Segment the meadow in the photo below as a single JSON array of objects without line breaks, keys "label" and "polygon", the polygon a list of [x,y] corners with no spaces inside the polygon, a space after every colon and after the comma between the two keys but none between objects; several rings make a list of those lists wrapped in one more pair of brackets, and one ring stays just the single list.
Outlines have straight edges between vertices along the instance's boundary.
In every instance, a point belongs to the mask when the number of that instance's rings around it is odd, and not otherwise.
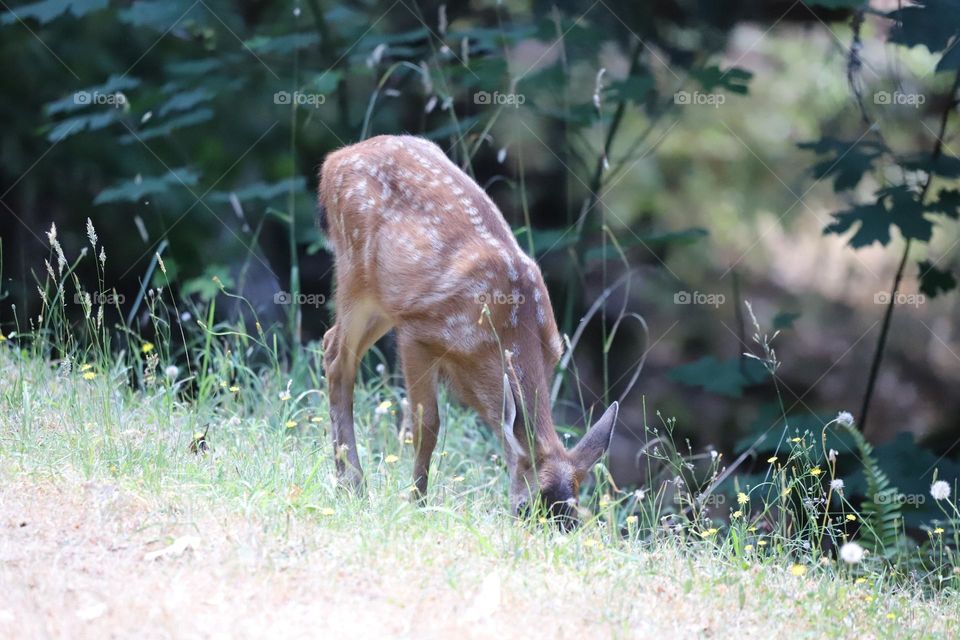
[{"label": "meadow", "polygon": [[[545,518],[517,519],[506,508],[506,474],[496,439],[471,413],[445,397],[441,401],[443,430],[425,506],[411,500],[411,443],[402,436],[403,390],[379,353],[372,354],[357,397],[359,447],[368,478],[368,495],[357,497],[336,488],[319,345],[307,345],[293,362],[280,357],[280,333],[253,322],[213,323],[214,309],[181,308],[161,289],[144,295],[158,341],[108,331],[112,309],[91,306],[84,322],[70,324],[62,312],[65,297],[88,296],[64,257],[41,285],[48,304],[27,330],[8,333],[0,344],[0,635],[8,637],[256,637],[268,634],[309,637],[552,635],[569,637],[591,632],[610,637],[768,637],[772,629],[799,637],[950,638],[959,634],[954,494],[940,501],[952,528],[931,530],[929,545],[897,556],[869,553],[874,515],[843,501],[829,462],[817,463],[818,433],[789,434],[764,483],[739,487],[724,509],[711,508],[711,485],[727,468],[722,456],[714,456],[701,487],[683,481],[691,460],[672,440],[673,420],[657,416],[650,425],[651,482],[628,490],[615,486],[601,463],[582,498],[583,525],[567,535]],[[842,414],[831,424],[842,430],[848,418]]]}]

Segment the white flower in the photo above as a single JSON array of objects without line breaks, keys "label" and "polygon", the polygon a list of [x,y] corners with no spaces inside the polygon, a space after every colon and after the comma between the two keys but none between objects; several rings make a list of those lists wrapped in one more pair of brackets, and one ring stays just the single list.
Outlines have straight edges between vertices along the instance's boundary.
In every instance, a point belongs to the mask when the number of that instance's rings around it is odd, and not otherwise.
[{"label": "white flower", "polygon": [[950,495],[951,489],[949,484],[942,480],[938,480],[931,485],[930,492],[933,498],[939,501],[948,499]]},{"label": "white flower", "polygon": [[172,380],[176,380],[179,374],[179,368],[175,365],[168,365],[164,370],[166,377]]},{"label": "white flower", "polygon": [[851,427],[854,423],[854,418],[852,414],[846,411],[842,411],[837,414],[836,421],[842,426],[847,427]]},{"label": "white flower", "polygon": [[831,481],[830,486],[831,490],[835,491],[842,494],[845,485],[843,480],[838,478]]},{"label": "white flower", "polygon": [[857,564],[862,560],[865,554],[865,550],[858,544],[854,542],[848,542],[841,546],[839,553],[842,560],[849,564]]}]

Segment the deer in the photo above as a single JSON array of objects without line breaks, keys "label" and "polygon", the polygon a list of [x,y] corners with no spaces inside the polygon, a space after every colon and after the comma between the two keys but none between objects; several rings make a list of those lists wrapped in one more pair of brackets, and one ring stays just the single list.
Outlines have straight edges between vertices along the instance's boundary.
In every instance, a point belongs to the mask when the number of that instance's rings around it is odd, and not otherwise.
[{"label": "deer", "polygon": [[362,493],[365,486],[356,441],[353,405],[355,382],[362,357],[387,331],[394,330],[413,423],[413,490],[420,501],[426,498],[431,459],[441,430],[436,387],[442,383],[496,433],[502,445],[509,478],[509,506],[518,517],[538,506],[569,529],[578,522],[580,484],[608,449],[618,415],[618,403],[614,401],[571,450],[566,449],[554,426],[547,383],[562,355],[562,343],[539,265],[521,249],[505,218],[483,189],[428,139],[405,135],[381,135],[335,150],[325,157],[320,172],[318,212],[334,254],[335,323],[323,336],[323,365],[327,386],[336,475],[339,485]]}]

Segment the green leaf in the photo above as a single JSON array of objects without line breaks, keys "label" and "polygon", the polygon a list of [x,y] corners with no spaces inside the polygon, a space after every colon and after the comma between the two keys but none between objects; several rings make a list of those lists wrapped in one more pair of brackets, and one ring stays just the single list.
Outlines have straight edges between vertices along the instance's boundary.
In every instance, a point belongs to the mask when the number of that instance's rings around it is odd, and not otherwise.
[{"label": "green leaf", "polygon": [[225,288],[230,289],[235,286],[229,267],[223,265],[215,264],[206,267],[202,275],[198,277],[186,280],[183,285],[180,293],[185,296],[197,294],[203,301],[208,302],[217,296],[221,290],[220,286],[214,281],[214,277],[219,278]]},{"label": "green leaf", "polygon": [[918,263],[920,274],[920,291],[925,295],[931,298],[936,298],[939,294],[948,292],[956,288],[957,283],[955,278],[951,271],[947,270],[939,270],[929,260],[925,260]]},{"label": "green leaf", "polygon": [[212,110],[204,108],[172,118],[163,123],[153,127],[141,130],[135,134],[127,134],[121,137],[119,141],[123,144],[129,144],[140,141],[144,141],[160,137],[165,137],[170,135],[176,130],[196,125],[213,119],[214,113]]},{"label": "green leaf", "polygon": [[668,373],[668,378],[688,386],[701,387],[706,391],[730,397],[741,397],[744,388],[764,382],[766,371],[762,364],[753,359],[734,358],[720,362],[711,356],[706,356],[695,362],[673,368]]},{"label": "green leaf", "polygon": [[612,83],[607,89],[615,101],[629,101],[639,104],[643,103],[655,85],[653,77],[649,75],[634,75],[623,80]]},{"label": "green leaf", "polygon": [[269,184],[258,182],[233,192],[216,192],[210,195],[210,202],[228,202],[232,193],[242,202],[253,200],[269,201],[281,196],[286,197],[292,189],[296,192],[303,192],[306,187],[306,180],[300,176]]},{"label": "green leaf", "polygon": [[924,45],[930,52],[935,53],[944,50],[952,38],[956,36],[960,18],[960,5],[954,0],[923,0],[922,4],[905,7],[888,13],[887,17],[894,22],[887,41],[909,47]]},{"label": "green leaf", "polygon": [[210,13],[202,3],[194,2],[187,0],[135,0],[130,7],[119,11],[118,18],[120,22],[139,27],[149,27],[161,32],[166,33],[176,25],[186,21],[201,21],[205,24]]},{"label": "green leaf", "polygon": [[828,138],[824,138],[815,143],[801,143],[797,146],[802,149],[812,150],[821,155],[829,153],[833,156],[817,163],[813,168],[814,179],[820,180],[834,176],[834,191],[838,192],[854,188],[861,180],[864,174],[871,170],[874,162],[881,154],[881,150],[872,143],[862,141],[854,142],[849,142]]},{"label": "green leaf", "polygon": [[245,42],[246,47],[260,55],[278,54],[283,55],[289,54],[296,50],[320,45],[320,38],[315,32],[302,32],[273,37],[269,36],[257,36]]},{"label": "green leaf", "polygon": [[157,109],[157,115],[161,118],[173,111],[187,111],[199,104],[213,99],[215,94],[204,88],[198,88],[196,89],[182,92],[174,95],[166,102]]},{"label": "green leaf", "polygon": [[944,214],[952,219],[958,219],[958,213],[960,213],[960,190],[954,189],[941,189],[938,193],[937,199],[927,204],[926,208],[927,212]]},{"label": "green leaf", "polygon": [[52,142],[58,142],[84,131],[93,131],[102,129],[119,120],[122,112],[114,107],[109,110],[97,113],[80,115],[58,122],[47,135],[47,139]]},{"label": "green leaf", "polygon": [[[695,243],[709,235],[708,231],[702,228],[696,227],[684,230],[663,232],[642,235],[628,234],[617,239],[621,249],[626,249],[637,246],[642,246],[650,248],[668,245],[678,245],[683,246]],[[608,243],[605,247],[594,247],[585,252],[584,260],[620,259],[620,254],[614,246]]]},{"label": "green leaf", "polygon": [[139,79],[128,76],[121,76],[114,74],[103,84],[91,86],[74,92],[58,100],[48,103],[44,107],[44,113],[49,116],[61,113],[69,113],[85,109],[94,105],[94,96],[107,96],[112,95],[135,88],[141,84]]},{"label": "green leaf", "polygon": [[148,195],[162,193],[168,191],[171,187],[196,185],[200,177],[198,173],[188,168],[180,168],[171,171],[164,175],[143,178],[139,177],[115,185],[100,192],[94,200],[95,205],[122,201],[135,202]]},{"label": "green leaf", "polygon": [[0,23],[5,25],[29,19],[34,19],[44,25],[55,19],[68,13],[75,18],[79,18],[91,12],[108,8],[108,0],[43,0],[38,2],[20,6],[10,10],[0,15]]},{"label": "green leaf", "polygon": [[791,329],[794,323],[802,314],[798,312],[780,312],[773,318],[773,326],[774,330]]},{"label": "green leaf", "polygon": [[706,68],[691,70],[690,75],[699,82],[706,92],[711,92],[716,88],[724,89],[732,93],[747,94],[749,82],[752,77],[752,72],[736,67],[731,67],[724,71],[717,66],[711,66]]}]

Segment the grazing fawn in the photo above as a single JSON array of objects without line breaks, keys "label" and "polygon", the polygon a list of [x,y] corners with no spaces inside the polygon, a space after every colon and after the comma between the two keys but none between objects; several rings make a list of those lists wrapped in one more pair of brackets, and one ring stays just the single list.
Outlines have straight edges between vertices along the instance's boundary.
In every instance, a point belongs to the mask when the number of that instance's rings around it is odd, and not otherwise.
[{"label": "grazing fawn", "polygon": [[421,500],[426,493],[430,463],[440,429],[436,389],[442,380],[500,436],[509,472],[511,508],[518,514],[536,502],[571,524],[575,522],[579,483],[608,448],[619,407],[614,402],[571,452],[565,449],[553,426],[547,381],[561,357],[562,347],[547,291],[537,264],[520,249],[510,228],[491,198],[432,142],[414,136],[379,136],[330,153],[322,166],[319,197],[336,263],[336,323],[324,336],[324,366],[327,379],[336,470],[340,483],[359,490],[364,482],[357,450],[353,413],[354,384],[361,357],[384,334],[395,327],[413,422],[414,482]]}]

